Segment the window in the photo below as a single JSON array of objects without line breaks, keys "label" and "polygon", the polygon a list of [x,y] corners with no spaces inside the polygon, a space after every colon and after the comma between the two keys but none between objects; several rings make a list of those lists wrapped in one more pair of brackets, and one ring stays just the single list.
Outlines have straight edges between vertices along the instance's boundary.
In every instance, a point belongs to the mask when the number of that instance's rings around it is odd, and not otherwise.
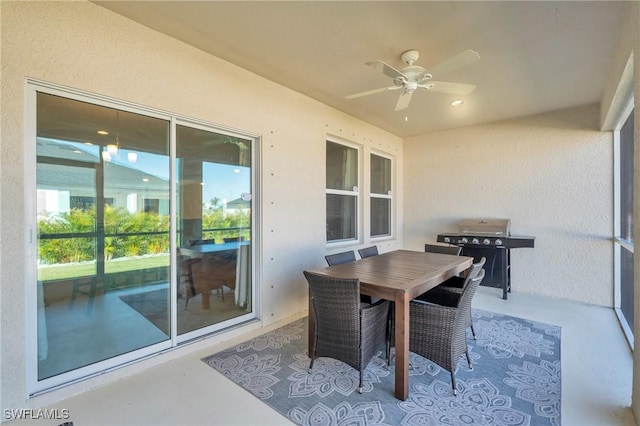
[{"label": "window", "polygon": [[357,239],[358,216],[358,198],[359,194],[358,183],[358,162],[359,152],[356,148],[333,142],[327,140],[326,149],[326,223],[327,241],[331,242]]},{"label": "window", "polygon": [[144,212],[149,213],[159,213],[159,199],[144,199]]},{"label": "window", "polygon": [[391,202],[392,198],[391,183],[392,166],[391,159],[376,155],[371,153],[371,177],[370,200],[370,236],[373,237],[387,236],[391,235]]},{"label": "window", "polygon": [[634,272],[633,210],[634,202],[633,197],[634,159],[634,114],[632,110],[620,129],[618,135],[619,150],[617,155],[618,173],[617,197],[618,201],[617,209],[616,252],[617,258],[616,267],[617,283],[619,294],[619,304],[619,313],[622,317],[621,322],[629,340],[632,341],[633,320],[634,316],[634,284],[633,280]]}]

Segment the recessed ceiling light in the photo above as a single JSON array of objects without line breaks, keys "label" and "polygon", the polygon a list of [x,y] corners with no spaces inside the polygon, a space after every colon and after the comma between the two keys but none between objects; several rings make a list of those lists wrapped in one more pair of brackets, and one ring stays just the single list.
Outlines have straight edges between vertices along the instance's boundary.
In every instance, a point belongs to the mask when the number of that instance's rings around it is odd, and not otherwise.
[{"label": "recessed ceiling light", "polygon": [[101,135],[108,135],[109,133],[108,131],[104,130],[98,130],[97,133]]},{"label": "recessed ceiling light", "polygon": [[84,142],[84,145],[91,146],[93,146],[93,143],[91,142]]},{"label": "recessed ceiling light", "polygon": [[149,182],[150,179],[148,178],[143,178],[142,180],[145,182]]},{"label": "recessed ceiling light", "polygon": [[450,102],[450,105],[453,106],[458,106],[463,104],[465,102],[462,100],[454,100]]}]

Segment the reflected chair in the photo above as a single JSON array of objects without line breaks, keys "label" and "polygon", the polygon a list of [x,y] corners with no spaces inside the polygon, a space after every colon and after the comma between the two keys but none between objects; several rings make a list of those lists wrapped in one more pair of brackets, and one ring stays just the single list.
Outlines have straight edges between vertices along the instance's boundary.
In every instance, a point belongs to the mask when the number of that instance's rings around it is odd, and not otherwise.
[{"label": "reflected chair", "polygon": [[469,367],[472,368],[471,361],[466,341],[466,320],[470,315],[472,299],[485,274],[485,269],[481,269],[477,276],[466,281],[458,300],[452,300],[446,305],[442,299],[442,304],[436,304],[419,300],[411,300],[410,305],[410,351],[422,356],[434,362],[451,374],[452,387],[454,395],[457,395],[455,376],[456,367],[461,356],[465,353]]},{"label": "reflected chair", "polygon": [[227,237],[223,238],[223,239],[225,243],[232,242],[237,242],[242,241],[245,239],[241,236],[238,236],[234,237]]},{"label": "reflected chair", "polygon": [[177,259],[179,267],[179,289],[184,287],[185,307],[185,311],[187,308],[189,300],[197,294],[193,274],[193,265],[201,261],[201,258],[194,258],[180,254],[180,250],[178,250]]},{"label": "reflected chair", "polygon": [[458,246],[449,246],[429,244],[425,244],[425,252],[426,252],[455,255],[461,255],[462,248]]},{"label": "reflected chair", "polygon": [[358,391],[362,394],[363,380],[363,373],[370,361],[378,351],[385,348],[387,337],[387,325],[389,306],[389,301],[381,300],[374,304],[361,304],[360,299],[360,284],[358,279],[348,279],[332,278],[304,271],[305,276],[309,285],[315,325],[313,339],[313,353],[309,354],[311,360],[309,368],[310,373],[317,357],[328,357],[342,361],[359,371],[359,384]]},{"label": "reflected chair", "polygon": [[88,296],[88,300],[86,310],[88,314],[92,311],[93,303],[99,291],[103,294],[105,293],[105,283],[104,279],[98,280],[98,276],[85,276],[74,278],[72,280],[72,290],[70,300],[68,305],[69,309],[73,308],[78,295],[84,295]]},{"label": "reflected chair", "polygon": [[[465,277],[452,277],[433,289],[417,297],[416,300],[421,300],[427,302],[438,304],[454,304],[459,299],[463,289],[471,279],[475,278],[483,269],[487,259],[483,256],[480,261],[473,264],[466,272]],[[471,310],[469,310],[469,314],[465,321],[466,327],[471,327],[472,336],[475,341],[476,335],[471,315]]]},{"label": "reflected chair", "polygon": [[195,246],[209,244],[215,244],[215,239],[201,239],[197,240],[189,240],[190,247],[191,246]]},{"label": "reflected chair", "polygon": [[369,257],[376,256],[379,254],[377,246],[370,246],[372,247],[363,248],[358,250],[359,256],[363,259]]}]

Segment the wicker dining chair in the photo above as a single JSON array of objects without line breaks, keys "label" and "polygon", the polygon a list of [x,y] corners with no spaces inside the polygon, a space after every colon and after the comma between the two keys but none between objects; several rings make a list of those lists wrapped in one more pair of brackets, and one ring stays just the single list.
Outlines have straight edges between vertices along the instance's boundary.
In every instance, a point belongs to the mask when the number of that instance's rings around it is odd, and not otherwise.
[{"label": "wicker dining chair", "polygon": [[443,254],[460,255],[462,250],[462,248],[458,246],[449,246],[429,244],[425,244],[425,252],[439,253]]},{"label": "wicker dining chair", "polygon": [[201,261],[201,258],[193,258],[182,254],[178,248],[177,259],[179,266],[179,275],[178,284],[179,292],[182,288],[185,299],[185,306],[184,308],[186,311],[190,298],[195,297],[197,293],[195,286],[195,283],[193,275],[193,265]]},{"label": "wicker dining chair", "polygon": [[328,255],[326,255],[325,257],[326,263],[330,266],[356,261],[355,252],[353,251],[349,251]]},{"label": "wicker dining chair", "polygon": [[[447,280],[433,289],[417,297],[416,299],[431,303],[448,305],[457,304],[458,300],[462,294],[462,290],[469,281],[477,276],[483,268],[486,262],[486,258],[482,257],[480,261],[473,264],[466,273],[466,277],[453,277]],[[476,334],[471,315],[471,310],[469,310],[469,314],[466,319],[466,326],[471,328],[473,339],[476,340]]]},{"label": "wicker dining chair", "polygon": [[[357,261],[356,260],[355,252],[353,251],[347,251],[325,256],[326,261],[329,266],[332,266],[345,263]],[[374,302],[374,300],[371,296],[365,295],[360,295],[361,302],[370,304]]]},{"label": "wicker dining chair", "polygon": [[457,304],[450,306],[435,304],[414,299],[410,303],[410,351],[429,359],[450,373],[451,377],[453,393],[457,395],[455,376],[456,367],[461,356],[465,353],[469,368],[473,368],[466,341],[466,320],[469,315],[471,307],[471,301],[480,283],[484,277],[485,272],[482,268],[478,275],[468,281],[463,289]]},{"label": "wicker dining chair", "polygon": [[372,247],[363,248],[358,250],[359,256],[363,259],[369,257],[376,256],[379,254],[377,246],[370,246]]},{"label": "wicker dining chair", "polygon": [[387,323],[389,307],[389,301],[381,300],[373,305],[361,304],[359,290],[360,284],[358,279],[346,279],[332,278],[309,272],[304,270],[304,274],[310,286],[310,295],[314,313],[315,331],[313,338],[313,353],[308,354],[311,359],[309,371],[313,368],[315,359],[319,357],[329,357],[342,361],[359,371],[359,381],[358,392],[362,394],[363,380],[363,373],[369,363],[378,350],[384,350],[387,338]]}]

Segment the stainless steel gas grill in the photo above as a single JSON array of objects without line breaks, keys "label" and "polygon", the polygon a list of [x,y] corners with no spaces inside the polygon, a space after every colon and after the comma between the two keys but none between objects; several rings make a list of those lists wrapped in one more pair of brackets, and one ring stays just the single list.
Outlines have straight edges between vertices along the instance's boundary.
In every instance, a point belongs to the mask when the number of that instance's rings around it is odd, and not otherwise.
[{"label": "stainless steel gas grill", "polygon": [[535,237],[526,236],[512,236],[510,230],[510,219],[465,219],[458,224],[458,232],[441,234],[437,235],[437,241],[460,246],[462,250],[462,255],[474,257],[474,261],[479,261],[483,256],[487,260],[484,268],[486,273],[481,285],[503,289],[503,299],[507,299],[507,295],[511,290],[510,268],[511,268],[510,250],[516,248],[534,248]]}]

